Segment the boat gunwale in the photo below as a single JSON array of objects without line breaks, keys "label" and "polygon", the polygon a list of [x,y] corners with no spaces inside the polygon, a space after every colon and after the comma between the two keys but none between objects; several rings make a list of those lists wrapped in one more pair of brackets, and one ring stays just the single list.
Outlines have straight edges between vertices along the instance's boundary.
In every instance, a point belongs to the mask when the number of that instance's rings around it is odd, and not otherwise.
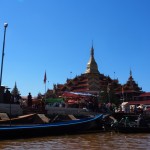
[{"label": "boat gunwale", "polygon": [[92,117],[76,120],[74,120],[63,122],[47,123],[43,124],[38,124],[34,125],[36,124],[30,125],[20,125],[16,126],[12,125],[8,126],[0,126],[0,131],[7,130],[27,129],[31,129],[44,128],[52,127],[65,126],[74,125],[79,124],[86,123],[96,120],[104,115],[100,114],[98,115],[94,116],[96,117]]}]

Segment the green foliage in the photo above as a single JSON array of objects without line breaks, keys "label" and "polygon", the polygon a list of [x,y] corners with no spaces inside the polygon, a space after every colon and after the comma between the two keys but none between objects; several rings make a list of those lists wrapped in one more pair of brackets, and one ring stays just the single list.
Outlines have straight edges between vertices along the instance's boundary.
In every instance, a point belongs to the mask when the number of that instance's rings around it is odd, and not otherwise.
[{"label": "green foliage", "polygon": [[19,95],[20,95],[20,93],[17,87],[17,85],[15,81],[15,85],[11,92],[11,94],[15,97]]},{"label": "green foliage", "polygon": [[38,93],[37,98],[38,99],[42,99],[42,97],[43,97],[41,93]]}]

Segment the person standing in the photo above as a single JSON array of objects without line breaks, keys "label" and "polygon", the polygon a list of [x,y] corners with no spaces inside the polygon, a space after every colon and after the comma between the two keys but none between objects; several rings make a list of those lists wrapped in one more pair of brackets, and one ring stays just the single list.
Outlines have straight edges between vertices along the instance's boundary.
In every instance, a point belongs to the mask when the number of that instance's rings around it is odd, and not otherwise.
[{"label": "person standing", "polygon": [[32,105],[32,97],[31,93],[29,93],[28,98],[28,107],[31,107]]},{"label": "person standing", "polygon": [[11,103],[11,94],[9,90],[7,89],[5,93],[5,103]]}]

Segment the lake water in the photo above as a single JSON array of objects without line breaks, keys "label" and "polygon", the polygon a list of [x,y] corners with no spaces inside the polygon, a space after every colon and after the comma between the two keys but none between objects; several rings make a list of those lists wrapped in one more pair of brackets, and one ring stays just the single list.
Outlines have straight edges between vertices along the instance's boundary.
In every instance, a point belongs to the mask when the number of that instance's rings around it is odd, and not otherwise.
[{"label": "lake water", "polygon": [[112,132],[108,132],[106,133],[93,133],[89,134],[69,135],[57,136],[53,136],[38,138],[10,140],[4,140],[0,141],[0,150],[88,150],[110,150],[108,149],[117,150],[135,150],[133,149],[140,150],[149,150],[150,148],[150,134],[124,134]]}]

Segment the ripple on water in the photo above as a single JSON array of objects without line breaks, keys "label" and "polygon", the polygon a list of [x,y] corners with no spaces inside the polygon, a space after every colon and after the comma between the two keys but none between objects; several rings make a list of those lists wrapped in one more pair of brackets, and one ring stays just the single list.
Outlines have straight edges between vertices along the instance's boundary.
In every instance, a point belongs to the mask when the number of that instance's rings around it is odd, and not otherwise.
[{"label": "ripple on water", "polygon": [[56,136],[52,136],[40,138],[23,139],[15,140],[10,140],[0,141],[0,149],[3,150],[36,150],[34,149],[43,150],[64,150],[68,149],[75,150],[83,150],[87,149],[94,150],[101,150],[99,149],[106,150],[110,149],[127,150],[133,149],[142,150],[148,150],[150,146],[150,134],[122,134],[110,132],[108,133],[100,133],[88,134],[72,135]]}]

